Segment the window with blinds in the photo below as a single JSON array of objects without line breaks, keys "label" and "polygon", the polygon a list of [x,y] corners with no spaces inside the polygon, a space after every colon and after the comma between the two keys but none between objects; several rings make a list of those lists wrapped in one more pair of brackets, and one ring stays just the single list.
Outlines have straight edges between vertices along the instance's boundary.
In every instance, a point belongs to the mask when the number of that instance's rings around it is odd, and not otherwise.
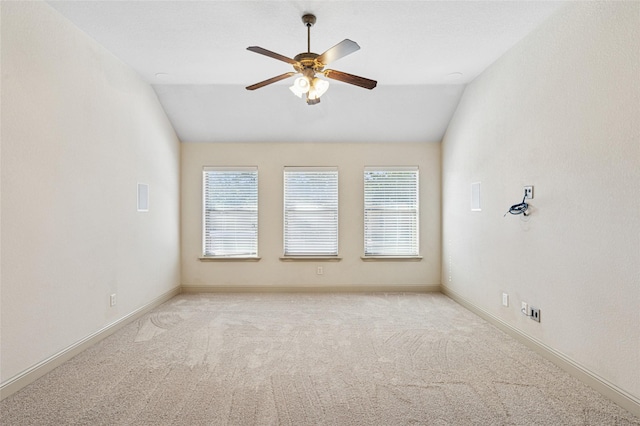
[{"label": "window with blinds", "polygon": [[338,252],[338,171],[336,167],[315,167],[311,168],[295,167],[285,167],[284,172],[284,256],[337,256]]},{"label": "window with blinds", "polygon": [[419,176],[417,167],[399,167],[395,168],[365,168],[364,175],[364,256],[419,256],[419,204],[418,199]]},{"label": "window with blinds", "polygon": [[225,167],[205,167],[203,173],[203,257],[257,257],[258,215],[258,171],[256,167],[229,168]]}]

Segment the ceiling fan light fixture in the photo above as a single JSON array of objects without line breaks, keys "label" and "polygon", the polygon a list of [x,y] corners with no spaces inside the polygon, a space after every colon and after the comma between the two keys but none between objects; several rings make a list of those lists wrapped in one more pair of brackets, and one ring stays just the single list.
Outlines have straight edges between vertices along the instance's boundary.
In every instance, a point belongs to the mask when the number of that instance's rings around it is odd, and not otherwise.
[{"label": "ceiling fan light fixture", "polygon": [[327,91],[329,86],[329,82],[316,77],[315,76],[311,82],[311,85],[307,95],[306,101],[308,105],[314,105],[320,102],[320,97]]},{"label": "ceiling fan light fixture", "polygon": [[303,96],[304,92],[300,91],[296,85],[295,84],[289,87],[289,88],[293,94],[300,98],[302,98],[302,94]]},{"label": "ceiling fan light fixture", "polygon": [[300,98],[302,98],[302,95],[309,92],[311,85],[308,77],[302,76],[296,79],[290,89],[294,94]]},{"label": "ceiling fan light fixture", "polygon": [[307,93],[309,90],[311,85],[308,77],[304,76],[300,76],[302,77],[299,77],[295,80],[294,85],[303,93]]},{"label": "ceiling fan light fixture", "polygon": [[301,99],[302,95],[308,92],[310,87],[309,81],[306,77],[302,76],[297,78],[294,82],[292,86],[290,86],[290,90],[297,96]]},{"label": "ceiling fan light fixture", "polygon": [[325,80],[315,77],[312,81],[311,87],[309,91],[309,98],[320,98],[328,90],[329,86],[329,82]]}]

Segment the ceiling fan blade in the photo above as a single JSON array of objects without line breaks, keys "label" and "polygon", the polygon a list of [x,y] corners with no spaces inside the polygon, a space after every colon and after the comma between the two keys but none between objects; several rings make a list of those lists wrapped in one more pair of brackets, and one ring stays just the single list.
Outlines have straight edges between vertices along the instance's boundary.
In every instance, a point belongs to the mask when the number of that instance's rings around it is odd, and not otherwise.
[{"label": "ceiling fan blade", "polygon": [[266,80],[246,87],[247,90],[254,90],[290,77],[295,74],[297,73],[295,72],[288,72]]},{"label": "ceiling fan blade", "polygon": [[360,49],[360,46],[356,42],[346,39],[341,42],[330,48],[315,59],[318,61],[325,65],[326,65],[335,61]]},{"label": "ceiling fan blade", "polygon": [[284,56],[279,54],[257,46],[251,46],[246,48],[247,50],[267,56],[278,60],[286,62],[293,65],[298,64],[298,62],[293,59]]},{"label": "ceiling fan blade", "polygon": [[340,81],[351,84],[371,90],[377,86],[377,81],[338,71],[329,69],[331,70],[326,70],[322,73],[328,78]]}]

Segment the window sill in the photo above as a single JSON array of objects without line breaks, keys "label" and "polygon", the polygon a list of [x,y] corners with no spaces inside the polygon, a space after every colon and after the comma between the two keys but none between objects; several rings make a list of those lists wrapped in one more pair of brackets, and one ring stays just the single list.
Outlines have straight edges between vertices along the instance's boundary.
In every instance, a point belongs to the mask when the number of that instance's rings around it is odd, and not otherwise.
[{"label": "window sill", "polygon": [[362,261],[420,261],[424,258],[421,256],[361,256]]},{"label": "window sill", "polygon": [[204,262],[221,262],[219,261],[226,262],[230,261],[233,262],[256,262],[262,259],[256,256],[248,257],[237,257],[227,256],[229,257],[221,256],[214,257],[212,256],[203,256],[198,259]]},{"label": "window sill", "polygon": [[342,260],[342,257],[332,256],[315,256],[311,255],[309,256],[284,256],[280,257],[280,261],[319,261],[334,262],[338,262]]}]

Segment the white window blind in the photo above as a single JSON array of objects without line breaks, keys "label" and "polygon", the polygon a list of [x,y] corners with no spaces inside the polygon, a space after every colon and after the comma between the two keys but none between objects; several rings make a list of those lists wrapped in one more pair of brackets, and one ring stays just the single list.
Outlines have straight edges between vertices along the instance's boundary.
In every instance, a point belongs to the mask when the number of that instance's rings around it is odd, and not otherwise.
[{"label": "white window blind", "polygon": [[258,209],[258,170],[254,167],[231,168],[217,167],[206,167],[203,171],[203,255],[213,257],[257,257]]},{"label": "white window blind", "polygon": [[337,256],[338,252],[338,170],[334,167],[311,168],[295,167],[287,167],[284,171],[284,256]]},{"label": "white window blind", "polygon": [[365,256],[419,256],[419,228],[418,193],[419,179],[417,167],[399,167],[397,168],[365,168],[364,175],[364,252]]}]

